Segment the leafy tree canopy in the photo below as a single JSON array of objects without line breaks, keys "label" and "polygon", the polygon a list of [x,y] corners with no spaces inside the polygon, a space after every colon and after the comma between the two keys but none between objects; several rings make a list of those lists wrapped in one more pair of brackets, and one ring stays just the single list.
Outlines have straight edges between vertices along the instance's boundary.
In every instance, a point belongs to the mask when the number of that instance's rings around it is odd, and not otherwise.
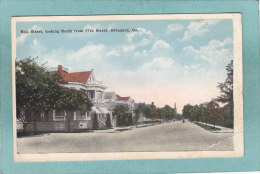
[{"label": "leafy tree canopy", "polygon": [[219,82],[218,86],[221,92],[221,95],[218,97],[218,101],[222,103],[225,103],[233,107],[233,59],[226,67],[227,73],[227,77],[225,81],[226,82],[220,83]]},{"label": "leafy tree canopy", "polygon": [[60,77],[56,73],[46,72],[44,65],[38,65],[33,58],[28,58],[21,60],[16,60],[16,95],[17,117],[19,117],[19,112],[23,111],[44,112],[56,109],[59,110],[90,110],[92,105],[92,104],[88,98],[83,92],[63,87],[60,85],[59,80]]}]

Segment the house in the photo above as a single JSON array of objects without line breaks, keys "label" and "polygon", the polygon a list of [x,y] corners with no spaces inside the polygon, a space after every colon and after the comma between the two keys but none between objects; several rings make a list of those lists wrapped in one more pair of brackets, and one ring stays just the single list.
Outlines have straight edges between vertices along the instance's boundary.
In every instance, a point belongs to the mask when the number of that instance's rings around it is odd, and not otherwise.
[{"label": "house", "polygon": [[[135,102],[130,96],[124,97],[123,97],[119,95],[114,92],[106,92],[104,98],[105,102],[109,107],[112,112],[113,112],[115,108],[119,105],[123,105],[127,106],[129,110],[128,109],[128,113],[131,113],[133,119],[135,115],[134,110]],[[116,117],[114,114],[112,118],[113,122],[114,123],[115,123],[117,118]]]},{"label": "house", "polygon": [[105,94],[104,98],[105,102],[108,102],[106,103],[111,102],[116,102],[117,98],[117,96],[115,92],[105,92]]},{"label": "house", "polygon": [[117,102],[119,104],[126,104],[128,106],[129,110],[129,111],[133,112],[134,110],[135,101],[133,99],[132,100],[130,96],[124,97],[119,96],[121,95],[116,94]]},{"label": "house", "polygon": [[[80,121],[78,127],[79,129],[83,129],[90,128],[91,123],[86,123],[93,121],[94,114],[96,112],[99,125],[99,127],[105,127],[106,123],[107,116],[110,115],[110,117],[112,125],[115,125],[112,121],[112,112],[109,106],[105,101],[104,99],[106,87],[103,83],[102,81],[98,81],[95,76],[93,70],[89,71],[79,72],[75,72],[69,73],[68,70],[60,65],[58,65],[57,69],[53,68],[48,71],[57,71],[57,74],[62,78],[59,80],[66,83],[61,83],[62,86],[73,89],[83,91],[88,97],[93,104],[93,105],[90,111],[75,111],[72,113],[73,117],[73,121]],[[66,115],[69,114],[65,111],[53,111],[53,120],[56,121],[63,121],[66,119]]]},{"label": "house", "polygon": [[135,102],[130,96],[124,97],[122,97],[114,92],[106,92],[105,95],[104,99],[107,104],[113,109],[118,105],[126,105],[129,109],[130,112],[133,112],[134,110]]}]

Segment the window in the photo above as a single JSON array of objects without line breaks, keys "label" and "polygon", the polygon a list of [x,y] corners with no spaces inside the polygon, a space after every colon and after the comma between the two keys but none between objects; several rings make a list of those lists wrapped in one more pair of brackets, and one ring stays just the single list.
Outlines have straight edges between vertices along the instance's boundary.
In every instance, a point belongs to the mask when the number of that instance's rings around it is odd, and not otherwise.
[{"label": "window", "polygon": [[99,99],[102,100],[102,93],[99,93]]},{"label": "window", "polygon": [[89,91],[90,97],[90,99],[94,99],[94,91]]},{"label": "window", "polygon": [[79,116],[87,114],[86,113],[86,111],[76,111],[76,116]]},{"label": "window", "polygon": [[91,114],[88,110],[88,112],[86,112],[86,116],[87,116],[86,120],[91,120]]},{"label": "window", "polygon": [[53,120],[56,121],[64,121],[65,120],[65,116],[66,114],[65,110],[55,110],[55,112]]},{"label": "window", "polygon": [[86,117],[86,111],[82,110],[83,111],[76,111],[75,114],[76,116],[76,120],[86,120],[87,115]]}]

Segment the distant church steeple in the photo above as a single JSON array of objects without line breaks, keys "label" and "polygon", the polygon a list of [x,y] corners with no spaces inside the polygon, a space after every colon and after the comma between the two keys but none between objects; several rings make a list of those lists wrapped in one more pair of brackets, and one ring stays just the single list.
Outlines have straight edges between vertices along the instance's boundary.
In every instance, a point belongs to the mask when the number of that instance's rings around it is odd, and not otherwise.
[{"label": "distant church steeple", "polygon": [[176,104],[175,102],[174,111],[174,115],[177,116],[177,109]]}]

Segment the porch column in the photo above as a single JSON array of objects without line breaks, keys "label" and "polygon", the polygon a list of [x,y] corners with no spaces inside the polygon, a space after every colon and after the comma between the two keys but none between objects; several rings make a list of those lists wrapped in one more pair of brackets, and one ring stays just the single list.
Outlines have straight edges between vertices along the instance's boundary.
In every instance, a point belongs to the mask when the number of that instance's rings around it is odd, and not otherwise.
[{"label": "porch column", "polygon": [[94,102],[97,102],[97,96],[96,98],[97,94],[96,96],[96,90],[94,90]]},{"label": "porch column", "polygon": [[55,122],[55,110],[53,110],[53,119]]}]

